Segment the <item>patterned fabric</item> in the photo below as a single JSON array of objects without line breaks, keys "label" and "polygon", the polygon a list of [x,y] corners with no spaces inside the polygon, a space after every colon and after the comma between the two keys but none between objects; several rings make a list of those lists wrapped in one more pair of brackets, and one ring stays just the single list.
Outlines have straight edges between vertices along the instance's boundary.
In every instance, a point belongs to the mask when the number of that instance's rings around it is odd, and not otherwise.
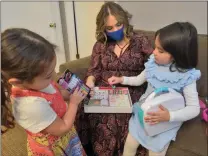
[{"label": "patterned fabric", "polygon": [[[107,86],[102,80],[106,80],[112,76],[135,76],[141,73],[144,68],[144,64],[149,56],[153,50],[148,39],[144,36],[140,34],[134,34],[130,40],[130,44],[122,54],[118,58],[114,51],[115,43],[113,42],[108,43],[105,45],[99,42],[95,43],[92,54],[91,59],[91,64],[87,72],[87,76],[93,75],[96,79],[96,86]],[[91,143],[93,147],[94,153],[99,156],[118,156],[122,155],[125,141],[128,133],[128,125],[131,114],[102,114],[98,113],[90,114],[84,114],[83,105],[77,116],[76,123],[76,127],[78,131],[81,141],[85,145]],[[134,87],[124,86],[129,88],[130,93],[133,103],[139,100],[140,97],[144,92],[146,88],[146,84],[139,87]],[[137,153],[141,153],[145,154],[145,150],[140,148]],[[122,84],[117,86],[123,86]]]},{"label": "patterned fabric", "polygon": [[[75,129],[73,125],[71,130],[66,134],[63,136],[59,137],[48,134],[44,134],[40,132],[38,133],[32,133],[28,131],[26,131],[28,136],[27,140],[28,156],[84,156],[86,155]],[[18,97],[33,96],[45,98],[46,100],[51,102],[51,105],[50,105],[61,119],[64,115],[66,111],[67,107],[66,103],[65,103],[61,94],[55,84],[56,83],[52,83],[53,87],[56,89],[56,93],[52,94],[41,92],[29,90],[22,90],[18,88],[12,88],[12,97]]]}]

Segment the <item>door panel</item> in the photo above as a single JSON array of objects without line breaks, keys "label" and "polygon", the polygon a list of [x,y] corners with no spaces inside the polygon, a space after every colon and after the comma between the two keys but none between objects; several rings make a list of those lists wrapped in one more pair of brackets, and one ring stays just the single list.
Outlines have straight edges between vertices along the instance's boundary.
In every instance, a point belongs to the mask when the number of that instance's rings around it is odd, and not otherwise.
[{"label": "door panel", "polygon": [[[57,71],[60,64],[65,62],[66,61],[63,42],[63,37],[61,25],[59,6],[59,2],[1,2],[1,31],[3,31],[8,28],[16,27],[25,28],[35,32],[46,38],[48,40],[58,46],[57,51],[56,49],[57,58],[57,62],[56,71]],[[55,23],[56,27],[52,27],[48,26],[52,23]]]}]

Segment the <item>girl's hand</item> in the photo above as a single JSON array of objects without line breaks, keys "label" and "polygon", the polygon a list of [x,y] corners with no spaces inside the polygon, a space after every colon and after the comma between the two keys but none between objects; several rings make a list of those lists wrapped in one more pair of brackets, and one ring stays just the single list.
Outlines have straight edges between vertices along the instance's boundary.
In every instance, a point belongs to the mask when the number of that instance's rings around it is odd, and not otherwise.
[{"label": "girl's hand", "polygon": [[77,87],[73,93],[70,97],[70,104],[79,105],[80,102],[85,98],[87,94],[86,94],[83,92]]},{"label": "girl's hand", "polygon": [[70,97],[70,95],[69,91],[64,89],[60,89],[60,91],[65,101],[69,101]]},{"label": "girl's hand", "polygon": [[112,77],[108,79],[108,83],[111,85],[118,84],[118,83],[122,83],[123,81],[123,77],[118,77],[112,76]]},{"label": "girl's hand", "polygon": [[161,105],[160,104],[159,109],[157,112],[150,112],[146,113],[149,114],[145,117],[144,118],[145,122],[150,124],[151,125],[157,124],[157,123],[165,121],[169,121],[170,120],[170,116],[169,112],[166,108]]}]

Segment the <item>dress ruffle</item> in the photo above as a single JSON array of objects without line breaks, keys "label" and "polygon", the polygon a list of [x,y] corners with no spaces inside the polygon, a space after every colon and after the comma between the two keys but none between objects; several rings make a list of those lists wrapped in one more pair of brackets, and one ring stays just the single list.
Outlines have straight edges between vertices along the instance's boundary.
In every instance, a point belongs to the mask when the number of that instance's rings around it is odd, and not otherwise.
[{"label": "dress ruffle", "polygon": [[[146,78],[148,83],[149,82],[154,88],[165,87],[170,87],[177,90],[181,90],[181,88],[190,84],[194,81],[198,80],[200,78],[201,74],[200,70],[196,70],[195,68],[191,69],[186,72],[181,72],[177,71],[171,72],[169,68],[170,67],[170,63],[169,65],[159,65],[155,63],[154,55],[151,55],[149,59],[145,64]],[[167,86],[164,86],[165,85]]]}]

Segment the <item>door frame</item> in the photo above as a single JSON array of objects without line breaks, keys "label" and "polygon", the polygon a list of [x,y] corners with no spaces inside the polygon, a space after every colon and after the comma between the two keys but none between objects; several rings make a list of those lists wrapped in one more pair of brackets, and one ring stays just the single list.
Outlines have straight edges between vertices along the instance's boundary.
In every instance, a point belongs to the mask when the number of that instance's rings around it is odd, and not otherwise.
[{"label": "door frame", "polygon": [[64,63],[66,62],[66,52],[64,46],[64,42],[62,26],[61,16],[59,3],[61,2],[56,1],[58,2],[50,2],[51,14],[51,19],[54,20],[50,22],[55,22],[56,24],[56,28],[54,28],[55,34],[56,34],[55,39],[55,43],[53,43],[58,45],[56,52],[56,55],[58,55],[57,63],[56,67],[56,71],[59,71],[59,66]]}]

